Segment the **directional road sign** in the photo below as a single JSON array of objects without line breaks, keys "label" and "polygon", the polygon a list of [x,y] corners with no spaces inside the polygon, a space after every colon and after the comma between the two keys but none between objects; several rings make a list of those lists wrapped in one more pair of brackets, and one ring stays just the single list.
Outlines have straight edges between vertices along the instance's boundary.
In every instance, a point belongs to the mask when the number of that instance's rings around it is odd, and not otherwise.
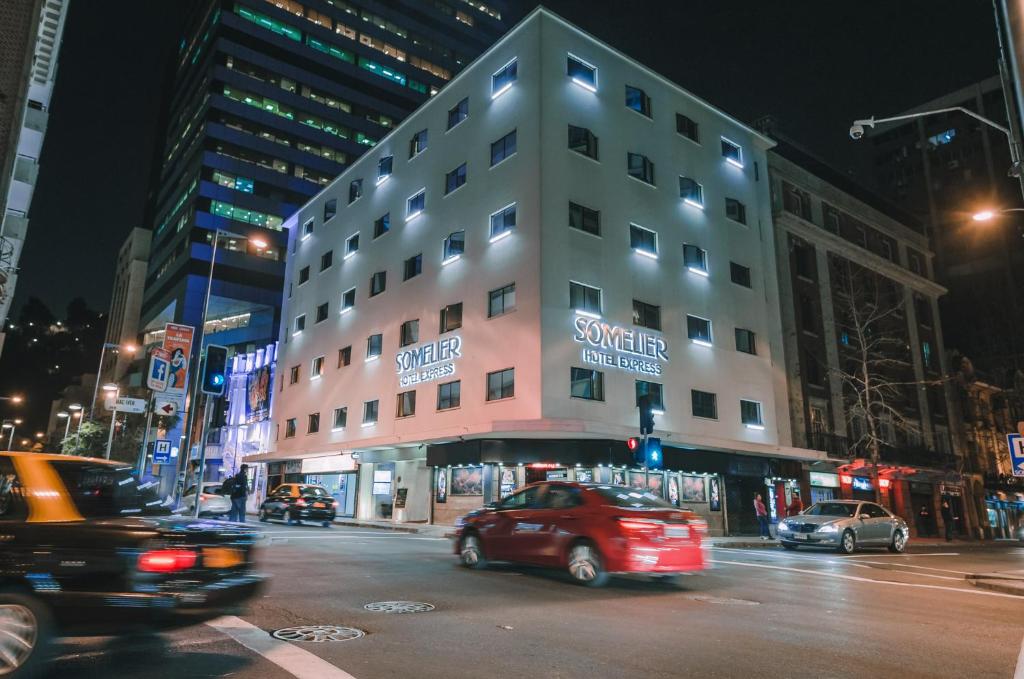
[{"label": "directional road sign", "polygon": [[105,401],[105,408],[108,410],[116,410],[122,413],[146,413],[147,400],[143,399],[126,397],[117,397],[116,404],[112,398]]},{"label": "directional road sign", "polygon": [[1007,435],[1007,439],[1013,473],[1014,476],[1024,476],[1024,436],[1015,433]]},{"label": "directional road sign", "polygon": [[167,388],[169,382],[170,372],[170,360],[171,356],[170,352],[158,348],[153,350],[151,354],[147,379],[147,387],[156,392],[164,392]]},{"label": "directional road sign", "polygon": [[168,417],[174,415],[178,410],[178,404],[174,399],[168,398],[157,398],[155,401],[154,411],[155,415]]},{"label": "directional road sign", "polygon": [[170,462],[171,450],[170,440],[157,440],[154,442],[153,463],[156,464],[166,464]]}]

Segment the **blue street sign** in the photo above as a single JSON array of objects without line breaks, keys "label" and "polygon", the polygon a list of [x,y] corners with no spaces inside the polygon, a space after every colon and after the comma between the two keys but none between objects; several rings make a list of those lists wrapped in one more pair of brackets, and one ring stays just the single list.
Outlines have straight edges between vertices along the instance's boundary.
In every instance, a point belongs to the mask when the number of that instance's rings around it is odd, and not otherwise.
[{"label": "blue street sign", "polygon": [[155,351],[150,357],[149,370],[147,377],[147,387],[152,390],[158,392],[162,392],[167,389],[170,373],[170,363],[169,358],[165,355],[160,355],[167,353],[162,351],[159,354]]},{"label": "blue street sign", "polygon": [[154,443],[153,464],[166,464],[170,462],[171,452],[170,440],[156,440]]},{"label": "blue street sign", "polygon": [[1017,433],[1007,435],[1007,439],[1011,462],[1012,470],[1014,476],[1024,476],[1024,436]]}]

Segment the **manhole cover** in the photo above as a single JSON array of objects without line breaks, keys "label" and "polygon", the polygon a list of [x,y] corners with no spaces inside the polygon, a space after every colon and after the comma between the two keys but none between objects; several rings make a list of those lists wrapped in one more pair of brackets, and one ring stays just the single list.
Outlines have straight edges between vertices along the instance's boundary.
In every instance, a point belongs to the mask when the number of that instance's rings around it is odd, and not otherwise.
[{"label": "manhole cover", "polygon": [[693,600],[700,601],[707,603],[723,605],[745,605],[752,606],[759,605],[760,602],[741,599],[699,595],[691,597]]},{"label": "manhole cover", "polygon": [[422,602],[404,601],[383,601],[366,604],[364,608],[369,611],[389,613],[405,613],[428,612],[434,610],[434,605]]},{"label": "manhole cover", "polygon": [[309,642],[316,643],[353,640],[362,637],[365,633],[359,629],[348,627],[332,625],[307,625],[284,628],[272,632],[273,637],[281,640],[299,642]]}]

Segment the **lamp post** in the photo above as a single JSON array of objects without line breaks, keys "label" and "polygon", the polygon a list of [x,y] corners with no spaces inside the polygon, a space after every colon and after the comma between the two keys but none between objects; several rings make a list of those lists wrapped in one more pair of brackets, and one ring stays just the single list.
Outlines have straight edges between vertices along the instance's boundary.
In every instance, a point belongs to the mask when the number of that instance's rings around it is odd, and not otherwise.
[{"label": "lamp post", "polygon": [[102,371],[103,363],[105,352],[108,348],[122,350],[134,354],[137,350],[136,345],[128,344],[122,345],[115,343],[105,343],[102,346],[94,387],[94,391],[89,410],[89,419],[94,420],[94,410],[99,388],[99,384]]},{"label": "lamp post", "polygon": [[65,411],[61,411],[56,414],[58,418],[66,420],[65,432],[63,441],[66,441],[69,435],[69,432],[71,420],[71,416],[69,412]]},{"label": "lamp post", "polygon": [[109,429],[107,447],[106,445],[105,459],[110,459],[113,436],[116,422],[117,410],[117,400],[119,393],[119,387],[112,383],[104,385],[103,390],[114,398],[114,406],[112,412],[111,421]]},{"label": "lamp post", "polygon": [[15,419],[12,421],[5,421],[2,426],[3,429],[10,429],[10,432],[8,444],[8,450],[13,450],[13,442],[16,429],[16,426],[22,423],[22,419]]}]

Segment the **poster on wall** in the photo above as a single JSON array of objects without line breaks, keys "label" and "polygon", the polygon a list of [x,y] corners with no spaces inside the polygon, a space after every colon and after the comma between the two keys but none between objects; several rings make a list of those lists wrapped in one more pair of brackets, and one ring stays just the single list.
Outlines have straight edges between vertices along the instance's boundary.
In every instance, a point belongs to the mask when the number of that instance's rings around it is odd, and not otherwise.
[{"label": "poster on wall", "polygon": [[625,471],[612,471],[612,485],[625,486]]},{"label": "poster on wall", "polygon": [[682,475],[681,482],[680,498],[681,502],[696,503],[702,503],[707,502],[707,497],[704,477]]},{"label": "poster on wall", "polygon": [[171,396],[184,397],[187,385],[187,376],[194,333],[194,327],[185,325],[166,323],[162,348],[170,354],[170,368],[168,385],[164,395]]},{"label": "poster on wall", "polygon": [[[663,497],[663,477],[661,472],[649,472],[646,485],[648,491],[655,495]],[[630,486],[634,488],[641,489],[645,488],[645,474],[642,472],[630,472]]]},{"label": "poster on wall", "polygon": [[477,466],[475,467],[453,468],[451,471],[452,478],[449,493],[454,496],[459,496],[482,495],[482,467]]},{"label": "poster on wall", "polygon": [[679,506],[679,486],[677,477],[673,474],[669,479],[669,492],[668,501],[674,506]]},{"label": "poster on wall", "polygon": [[709,493],[709,507],[710,511],[721,511],[721,499],[719,481],[718,477],[713,476],[708,479]]},{"label": "poster on wall", "polygon": [[437,473],[435,495],[435,501],[438,503],[446,503],[447,499],[447,471],[443,468],[438,468],[436,471]]},{"label": "poster on wall", "polygon": [[503,467],[501,471],[500,484],[500,498],[503,499],[510,495],[514,492],[516,485],[516,472],[515,468],[511,468]]},{"label": "poster on wall", "polygon": [[271,385],[271,375],[270,366],[266,365],[246,375],[246,388],[245,419],[246,423],[253,423],[265,420],[269,417]]},{"label": "poster on wall", "polygon": [[593,469],[586,469],[576,468],[576,481],[582,483],[589,483],[593,482]]}]

